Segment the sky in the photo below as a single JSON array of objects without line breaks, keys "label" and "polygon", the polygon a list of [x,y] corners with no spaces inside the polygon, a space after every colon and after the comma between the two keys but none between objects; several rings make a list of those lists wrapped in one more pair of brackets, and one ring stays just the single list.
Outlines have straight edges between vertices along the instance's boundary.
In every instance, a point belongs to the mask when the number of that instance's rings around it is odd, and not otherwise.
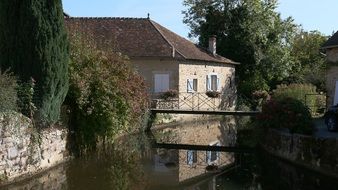
[{"label": "sky", "polygon": [[[151,19],[164,26],[174,32],[184,37],[188,37],[189,29],[183,22],[183,17],[182,10],[187,9],[182,4],[183,0],[95,0],[97,1],[89,0],[62,0],[65,12],[71,16],[82,17],[138,17],[145,18],[149,12]],[[281,13],[282,18],[293,17],[296,23],[302,25],[306,31],[317,30],[326,35],[331,35],[333,31],[338,31],[338,13],[337,9],[338,5],[338,0],[279,0],[279,6],[276,11]]]}]

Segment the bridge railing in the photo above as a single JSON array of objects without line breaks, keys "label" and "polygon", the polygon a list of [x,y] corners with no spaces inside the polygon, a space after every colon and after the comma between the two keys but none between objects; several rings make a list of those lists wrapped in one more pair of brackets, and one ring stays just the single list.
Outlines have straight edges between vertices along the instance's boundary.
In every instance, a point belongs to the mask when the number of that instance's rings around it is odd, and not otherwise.
[{"label": "bridge railing", "polygon": [[221,93],[214,93],[200,92],[188,93],[184,92],[182,93],[178,93],[174,96],[170,97],[164,97],[162,93],[157,93],[152,95],[152,101],[151,108],[160,109],[169,109],[192,110],[229,110],[234,108],[237,96],[233,94]]}]

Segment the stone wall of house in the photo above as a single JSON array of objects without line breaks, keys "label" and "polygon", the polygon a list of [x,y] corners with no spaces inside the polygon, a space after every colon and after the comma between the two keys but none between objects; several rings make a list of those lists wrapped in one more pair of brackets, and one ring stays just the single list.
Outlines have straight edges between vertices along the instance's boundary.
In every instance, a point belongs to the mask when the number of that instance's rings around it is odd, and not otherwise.
[{"label": "stone wall of house", "polygon": [[326,55],[327,61],[333,63],[338,62],[338,48],[332,48],[330,49],[326,49]]},{"label": "stone wall of house", "polygon": [[[193,105],[200,105],[199,108],[202,109],[213,109],[213,104],[215,104],[225,109],[233,109],[235,105],[236,97],[235,74],[235,65],[228,64],[222,63],[217,63],[203,62],[191,61],[189,62],[181,62],[179,65],[179,92],[187,93],[181,96],[187,96],[190,102],[187,104],[191,105],[190,101],[194,101]],[[218,74],[220,85],[220,92],[225,95],[220,99],[211,99],[204,95],[207,90],[207,75],[213,74],[212,73]],[[187,79],[197,79],[197,92],[201,92],[200,93],[201,98],[189,99],[189,94],[187,91]],[[184,99],[183,97],[179,99]]]},{"label": "stone wall of house", "polygon": [[32,175],[47,169],[59,163],[66,161],[69,156],[66,146],[67,141],[67,129],[54,127],[52,128],[44,129],[38,132],[33,128],[32,123],[28,118],[15,112],[8,112],[4,113],[0,113],[0,183],[5,183]]},{"label": "stone wall of house", "polygon": [[338,81],[338,66],[330,65],[333,63],[328,63],[328,67],[326,75],[326,79],[327,99],[327,107],[332,106],[334,103],[335,89],[336,81]]},{"label": "stone wall of house", "polygon": [[338,81],[338,65],[336,64],[338,61],[338,48],[333,48],[331,49],[326,49],[327,68],[326,76],[326,80],[327,98],[327,107],[329,107],[333,105],[334,103],[335,89],[336,81]]},{"label": "stone wall of house", "polygon": [[148,58],[149,59],[143,59],[140,58],[136,59],[131,59],[131,62],[133,66],[140,75],[144,77],[146,81],[149,86],[149,92],[152,93],[154,92],[154,74],[169,74],[169,85],[170,89],[178,89],[178,63],[176,60],[172,60],[156,58],[152,59]]},{"label": "stone wall of house", "polygon": [[334,138],[324,139],[326,138],[315,138],[311,136],[308,136],[296,134],[293,135],[275,130],[270,130],[264,140],[262,146],[265,150],[274,155],[290,161],[294,163],[316,171],[320,172],[334,176],[338,177],[338,139]]}]

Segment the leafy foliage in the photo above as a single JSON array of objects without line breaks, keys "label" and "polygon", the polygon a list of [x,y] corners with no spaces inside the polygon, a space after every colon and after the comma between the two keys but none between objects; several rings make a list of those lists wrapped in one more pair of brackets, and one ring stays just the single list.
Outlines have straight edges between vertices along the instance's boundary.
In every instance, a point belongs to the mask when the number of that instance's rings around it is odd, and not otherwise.
[{"label": "leafy foliage", "polygon": [[18,96],[19,98],[18,103],[20,112],[32,119],[33,119],[35,113],[37,109],[35,105],[34,104],[34,99],[33,101],[34,96],[35,90],[34,91],[35,82],[32,78],[31,80],[25,83],[21,83],[18,88]]},{"label": "leafy foliage", "polygon": [[23,83],[28,82],[32,77],[36,82],[36,91],[40,93],[34,94],[36,102],[34,102],[38,109],[37,117],[49,124],[51,124],[58,120],[60,113],[60,108],[65,98],[68,88],[68,75],[69,49],[67,37],[64,27],[63,19],[63,13],[61,0],[48,1],[42,0],[29,0],[25,1],[17,0],[11,1],[0,1],[0,26],[1,30],[0,37],[0,68],[3,70],[10,68],[19,78]]},{"label": "leafy foliage", "polygon": [[282,84],[283,85],[278,85],[276,89],[273,92],[273,97],[276,98],[285,98],[287,97],[296,99],[304,103],[305,105],[305,95],[308,94],[315,94],[316,92],[316,87],[310,84],[292,84],[288,85]]},{"label": "leafy foliage", "polygon": [[166,100],[172,98],[177,98],[178,96],[178,91],[174,89],[171,89],[167,91],[162,93],[161,95],[161,99],[162,98]]},{"label": "leafy foliage", "polygon": [[325,106],[325,96],[323,95],[318,94],[317,91],[316,86],[315,86],[311,84],[292,84],[288,85],[282,84],[283,85],[278,85],[276,89],[273,92],[273,97],[276,98],[292,98],[296,99],[300,101],[305,105],[310,107],[312,111],[316,111],[320,108],[326,107]]},{"label": "leafy foliage", "polygon": [[208,97],[213,98],[218,98],[220,96],[220,92],[216,91],[207,91],[206,94]]},{"label": "leafy foliage", "polygon": [[16,110],[18,109],[17,104],[17,87],[18,87],[16,79],[12,74],[7,71],[3,72],[2,73],[0,69],[0,112],[6,111],[9,110]]},{"label": "leafy foliage", "polygon": [[208,43],[208,39],[210,35],[217,35],[217,42],[218,54],[242,63],[236,69],[240,80],[239,85],[239,91],[249,98],[255,90],[267,90],[277,82],[282,80],[290,75],[294,64],[293,60],[291,56],[290,48],[296,26],[291,18],[281,19],[280,14],[276,12],[277,0],[271,0],[266,1],[258,0],[216,0],[212,1],[208,0],[185,0],[183,4],[189,8],[183,12],[185,15],[184,21],[191,29],[190,37],[199,37],[200,45],[206,47]]},{"label": "leafy foliage", "polygon": [[68,95],[68,102],[74,110],[73,124],[78,128],[80,144],[92,146],[95,145],[98,138],[103,138],[108,137],[109,139],[120,132],[130,129],[131,125],[136,123],[144,113],[148,102],[148,96],[145,91],[146,87],[144,80],[132,70],[127,58],[111,51],[100,51],[90,40],[75,35],[71,37],[72,41],[71,48],[71,63],[69,68],[70,74],[70,91]]},{"label": "leafy foliage", "polygon": [[272,99],[264,104],[262,109],[262,113],[257,116],[256,125],[265,129],[272,128],[287,128],[291,133],[312,134],[312,120],[311,115],[307,107],[300,101],[296,99],[287,97],[288,98],[284,98]]},{"label": "leafy foliage", "polygon": [[303,83],[310,83],[316,86],[320,91],[325,91],[325,68],[326,70],[325,58],[321,55],[319,50],[324,43],[328,39],[324,35],[317,31],[312,31],[308,32],[301,30],[295,36],[293,41],[291,55],[295,61],[295,67],[293,68],[293,72],[291,76],[285,80],[291,83],[296,83],[294,82]]}]

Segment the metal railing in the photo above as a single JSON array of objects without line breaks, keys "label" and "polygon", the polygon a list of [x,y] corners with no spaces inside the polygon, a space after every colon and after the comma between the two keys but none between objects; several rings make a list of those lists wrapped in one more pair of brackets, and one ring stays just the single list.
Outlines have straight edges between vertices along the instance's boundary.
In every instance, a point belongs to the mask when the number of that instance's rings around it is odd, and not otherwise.
[{"label": "metal railing", "polygon": [[177,95],[173,97],[169,97],[163,98],[162,93],[157,93],[152,95],[152,101],[151,108],[162,109],[169,109],[192,110],[228,110],[234,107],[237,96],[234,94],[217,94],[214,96],[207,95],[207,92],[196,92],[192,93],[177,93]]}]

